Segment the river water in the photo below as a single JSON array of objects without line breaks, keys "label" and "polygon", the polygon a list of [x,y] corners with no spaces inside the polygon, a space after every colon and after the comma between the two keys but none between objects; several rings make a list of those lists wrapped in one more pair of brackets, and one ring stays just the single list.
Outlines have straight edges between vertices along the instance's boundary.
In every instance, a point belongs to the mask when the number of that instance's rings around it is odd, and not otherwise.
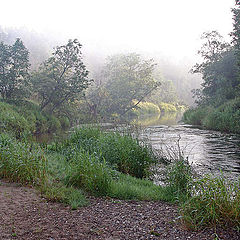
[{"label": "river water", "polygon": [[221,133],[216,131],[204,130],[193,127],[189,125],[185,125],[178,122],[181,118],[181,114],[167,114],[169,115],[158,116],[154,116],[143,119],[134,122],[143,126],[142,137],[149,139],[154,148],[163,151],[168,155],[178,152],[178,145],[180,146],[180,150],[186,159],[187,158],[194,168],[199,174],[206,173],[211,173],[215,175],[221,172],[229,178],[233,178],[240,177],[240,135]]}]

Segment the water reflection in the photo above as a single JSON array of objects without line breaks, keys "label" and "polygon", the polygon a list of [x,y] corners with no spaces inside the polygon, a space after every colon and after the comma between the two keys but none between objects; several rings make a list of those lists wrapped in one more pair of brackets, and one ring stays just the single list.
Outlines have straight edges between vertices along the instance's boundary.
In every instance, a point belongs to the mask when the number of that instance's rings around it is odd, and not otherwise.
[{"label": "water reflection", "polygon": [[[240,135],[226,134],[214,131],[204,130],[191,127],[193,126],[177,124],[178,120],[178,116],[171,115],[174,119],[171,120],[169,114],[168,117],[161,119],[161,117],[157,120],[152,122],[146,119],[143,121],[151,123],[144,129],[143,137],[147,137],[151,142],[154,148],[166,151],[176,147],[180,135],[180,146],[185,155],[197,170],[199,172],[218,174],[221,170],[230,177],[240,176]],[[166,120],[170,118],[170,121]]]}]

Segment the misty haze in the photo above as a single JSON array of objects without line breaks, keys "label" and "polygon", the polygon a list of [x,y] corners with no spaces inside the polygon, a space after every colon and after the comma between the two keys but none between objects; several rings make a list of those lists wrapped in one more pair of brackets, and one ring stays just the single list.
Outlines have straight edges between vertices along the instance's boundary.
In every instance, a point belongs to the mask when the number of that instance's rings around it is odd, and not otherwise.
[{"label": "misty haze", "polygon": [[103,0],[35,1],[25,0],[19,1],[14,0],[1,2],[0,29],[0,239],[196,239],[239,239],[240,219],[240,35],[240,0],[165,1],[155,0]]}]

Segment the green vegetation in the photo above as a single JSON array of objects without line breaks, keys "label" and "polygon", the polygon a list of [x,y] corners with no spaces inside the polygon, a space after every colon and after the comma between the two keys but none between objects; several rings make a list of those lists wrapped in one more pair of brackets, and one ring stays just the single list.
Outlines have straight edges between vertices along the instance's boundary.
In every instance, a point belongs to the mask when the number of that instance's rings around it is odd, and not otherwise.
[{"label": "green vegetation", "polygon": [[0,118],[0,132],[10,133],[14,135],[15,137],[19,138],[33,135],[34,134],[38,134],[59,132],[61,129],[65,129],[70,126],[69,119],[63,116],[58,118],[45,112],[41,112],[39,106],[31,102],[24,100],[6,100],[4,101],[0,101],[0,109],[1,113]]},{"label": "green vegetation", "polygon": [[172,112],[177,112],[177,110],[176,106],[172,105],[174,104],[165,103],[161,102],[160,104],[159,102],[159,107],[162,113],[163,112],[167,113]]},{"label": "green vegetation", "polygon": [[45,184],[47,176],[47,170],[48,166],[47,161],[43,152],[40,148],[31,144],[20,142],[11,137],[6,134],[0,134],[0,158],[1,162],[0,167],[0,176],[7,179],[25,184],[31,184],[38,185]]},{"label": "green vegetation", "polygon": [[181,208],[181,212],[183,220],[188,227],[195,230],[203,227],[220,225],[225,227],[240,226],[240,180],[237,182],[231,182],[226,180],[223,176],[215,177],[206,176],[194,182],[193,181],[192,192],[192,196],[186,202],[182,204]]},{"label": "green vegetation", "polygon": [[[114,167],[117,171],[127,174],[131,175],[138,178],[143,178],[149,176],[150,172],[150,167],[154,164],[158,162],[152,150],[151,146],[143,142],[140,142],[137,138],[133,138],[130,133],[109,132],[105,133],[98,129],[90,128],[80,128],[75,131],[70,137],[61,144],[57,143],[53,144],[50,148],[60,153],[64,152],[65,157],[70,161],[76,161],[72,159],[91,159],[91,161],[97,163],[97,161],[101,162],[105,166],[107,164]],[[76,164],[80,164],[79,162]]]},{"label": "green vegetation", "polygon": [[0,134],[0,177],[25,184],[35,185],[48,201],[56,201],[71,205],[73,209],[87,205],[86,194],[129,200],[161,200],[178,203],[181,208],[182,221],[190,228],[197,229],[210,224],[215,225],[239,226],[240,208],[239,183],[229,183],[223,177],[217,178],[205,177],[193,179],[191,166],[181,155],[181,153],[175,155],[175,159],[171,159],[170,164],[166,169],[166,186],[158,186],[146,178],[151,172],[150,168],[161,160],[153,154],[151,147],[141,142],[128,133],[110,132],[104,132],[99,129],[89,128],[77,129],[69,138],[61,142],[54,142],[44,148],[36,144],[20,141],[4,133]]},{"label": "green vegetation", "polygon": [[240,2],[236,0],[236,7],[232,10],[234,23],[233,26],[233,31],[231,35],[233,38],[231,44],[225,42],[220,34],[215,31],[203,33],[202,39],[205,41],[199,53],[203,58],[203,62],[194,66],[192,70],[193,73],[200,73],[203,77],[202,89],[195,90],[195,96],[197,97],[197,101],[198,106],[194,109],[188,110],[184,115],[184,121],[191,124],[198,125],[211,129],[228,132],[240,133],[240,113],[239,109],[240,103],[239,93],[240,87],[240,66],[239,62],[240,50],[240,39],[239,35],[240,29],[239,19],[240,9]]},{"label": "green vegetation", "polygon": [[[142,102],[138,104],[136,108],[132,110],[132,113],[138,116],[143,115],[158,115],[160,114],[160,110],[158,106],[157,105],[150,102]],[[136,101],[134,101],[135,103],[136,105]]]},{"label": "green vegetation", "polygon": [[236,98],[237,99],[230,100],[216,108],[210,107],[212,106],[199,107],[195,109],[191,109],[186,111],[183,116],[183,120],[187,123],[202,126],[205,128],[215,130],[221,131],[225,132],[240,133],[240,99]]}]

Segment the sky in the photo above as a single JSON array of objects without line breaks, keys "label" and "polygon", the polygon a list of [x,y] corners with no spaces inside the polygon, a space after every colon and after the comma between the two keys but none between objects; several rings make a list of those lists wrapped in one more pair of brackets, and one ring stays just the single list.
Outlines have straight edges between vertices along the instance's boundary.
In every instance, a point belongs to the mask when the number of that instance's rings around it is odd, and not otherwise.
[{"label": "sky", "polygon": [[218,30],[226,39],[230,40],[228,35],[232,30],[232,17],[231,8],[234,7],[234,0],[60,0],[0,0],[1,6],[0,25],[6,27],[23,27],[41,33],[46,33],[52,36],[60,36],[64,38],[77,38],[83,45],[97,52],[103,51],[111,54],[119,52],[147,52],[161,54],[178,59],[194,57],[201,45],[200,38],[201,34],[205,31]]}]

